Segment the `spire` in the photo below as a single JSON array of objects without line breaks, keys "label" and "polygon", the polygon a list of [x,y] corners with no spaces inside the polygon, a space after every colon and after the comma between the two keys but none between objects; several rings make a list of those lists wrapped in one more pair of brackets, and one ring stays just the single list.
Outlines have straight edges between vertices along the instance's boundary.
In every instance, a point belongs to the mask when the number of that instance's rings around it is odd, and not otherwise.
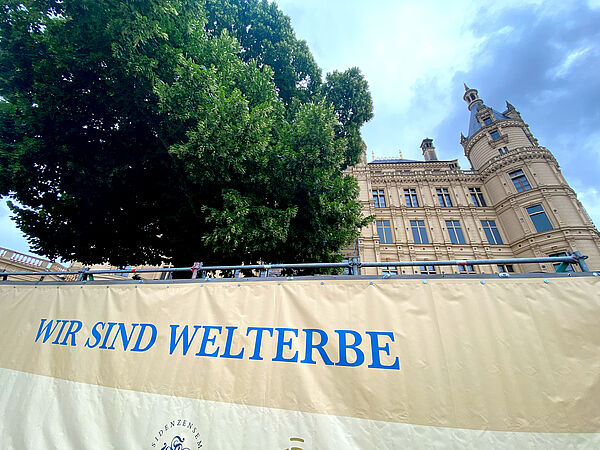
[{"label": "spire", "polygon": [[514,110],[515,108],[507,99],[506,101],[506,106],[508,110]]},{"label": "spire", "polygon": [[465,84],[464,83],[465,88],[465,92],[463,96],[464,101],[468,103],[468,108],[471,112],[472,107],[477,104],[483,104],[483,100],[481,100],[478,96],[478,91],[475,89],[470,88]]}]

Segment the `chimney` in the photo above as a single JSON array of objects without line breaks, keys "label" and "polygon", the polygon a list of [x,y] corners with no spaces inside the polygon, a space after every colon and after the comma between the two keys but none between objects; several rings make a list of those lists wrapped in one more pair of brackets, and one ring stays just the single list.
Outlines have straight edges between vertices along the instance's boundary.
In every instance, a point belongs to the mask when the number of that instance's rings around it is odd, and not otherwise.
[{"label": "chimney", "polygon": [[433,145],[433,140],[428,138],[424,138],[422,142],[420,147],[422,151],[425,161],[437,161],[438,159],[435,151],[435,147]]}]

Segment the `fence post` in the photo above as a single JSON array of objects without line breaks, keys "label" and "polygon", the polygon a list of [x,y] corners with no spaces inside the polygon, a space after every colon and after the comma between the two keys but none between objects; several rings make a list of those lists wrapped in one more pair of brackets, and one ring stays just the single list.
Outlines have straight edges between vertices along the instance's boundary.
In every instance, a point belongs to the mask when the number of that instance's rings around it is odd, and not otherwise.
[{"label": "fence post", "polygon": [[[88,280],[88,276],[87,272],[89,271],[89,267],[83,267],[79,272],[77,279],[78,283],[80,281],[86,281]],[[93,280],[93,276],[91,279]]]},{"label": "fence post", "polygon": [[193,266],[191,267],[192,273],[192,279],[196,279],[198,274],[199,269],[203,266],[202,262],[194,262]]},{"label": "fence post", "polygon": [[579,265],[582,272],[590,272],[586,262],[585,261],[588,257],[589,256],[582,255],[580,251],[575,251],[573,254],[577,259]]},{"label": "fence post", "polygon": [[350,275],[358,275],[359,273],[360,257],[351,257],[348,259],[349,269]]}]

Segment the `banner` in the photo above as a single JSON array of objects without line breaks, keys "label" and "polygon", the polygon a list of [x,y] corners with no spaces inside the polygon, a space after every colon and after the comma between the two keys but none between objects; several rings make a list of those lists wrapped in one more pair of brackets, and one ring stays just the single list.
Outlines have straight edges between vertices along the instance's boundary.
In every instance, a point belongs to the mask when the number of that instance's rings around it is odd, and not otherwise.
[{"label": "banner", "polygon": [[569,278],[447,279],[352,280],[348,279],[112,284],[0,284],[0,449],[84,449],[141,448],[166,450],[254,448],[258,449],[471,447],[476,448],[526,448],[600,447],[600,277]]}]

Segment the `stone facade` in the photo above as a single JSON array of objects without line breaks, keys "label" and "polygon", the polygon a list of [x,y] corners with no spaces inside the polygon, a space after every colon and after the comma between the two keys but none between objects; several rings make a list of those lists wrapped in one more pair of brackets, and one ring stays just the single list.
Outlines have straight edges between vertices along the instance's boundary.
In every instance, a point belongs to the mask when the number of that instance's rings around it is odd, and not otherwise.
[{"label": "stone facade", "polygon": [[[432,139],[424,139],[421,145],[424,161],[401,159],[377,159],[367,162],[366,157],[348,171],[359,181],[360,197],[365,215],[375,215],[376,221],[363,229],[358,240],[358,251],[362,261],[409,261],[454,260],[553,256],[576,250],[590,258],[586,261],[591,270],[600,268],[600,235],[561,172],[557,161],[549,150],[540,146],[517,110],[507,101],[507,109],[501,113],[485,105],[476,91],[465,86],[464,98],[470,111],[469,134],[460,138],[465,154],[472,166],[472,170],[461,170],[457,160],[438,161]],[[388,273],[392,274],[474,272],[492,273],[505,271],[524,272],[554,272],[552,263],[505,266],[487,265],[468,267],[390,267],[386,269],[363,269],[363,273]]]}]

